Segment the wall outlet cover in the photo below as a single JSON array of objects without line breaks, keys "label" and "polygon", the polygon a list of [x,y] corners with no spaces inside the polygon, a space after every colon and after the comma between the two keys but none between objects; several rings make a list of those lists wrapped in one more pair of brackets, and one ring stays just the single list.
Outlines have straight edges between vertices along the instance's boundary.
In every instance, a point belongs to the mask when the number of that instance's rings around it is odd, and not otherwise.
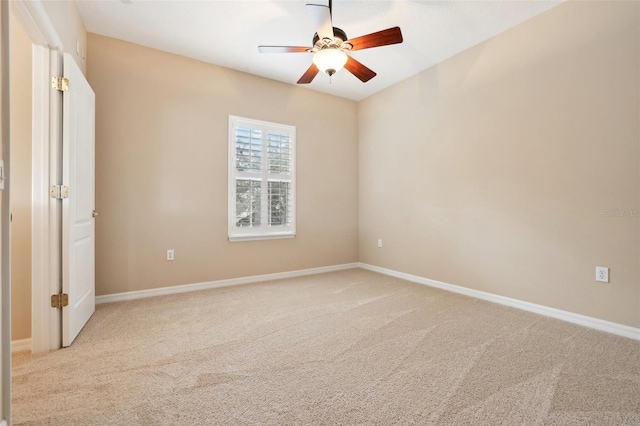
[{"label": "wall outlet cover", "polygon": [[609,281],[609,268],[605,267],[598,267],[600,266],[596,267],[596,281],[600,282],[604,282],[608,283]]}]

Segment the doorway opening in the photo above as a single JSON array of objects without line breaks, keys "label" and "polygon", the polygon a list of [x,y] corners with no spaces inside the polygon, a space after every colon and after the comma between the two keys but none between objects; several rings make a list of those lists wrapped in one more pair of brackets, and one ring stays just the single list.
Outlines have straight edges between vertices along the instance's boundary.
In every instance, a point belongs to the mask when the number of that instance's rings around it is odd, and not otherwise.
[{"label": "doorway opening", "polygon": [[16,193],[11,181],[11,209],[13,214],[12,231],[18,234],[11,241],[12,267],[16,268],[12,273],[12,351],[32,349],[33,354],[61,348],[61,315],[59,311],[50,308],[50,296],[60,290],[61,263],[60,230],[61,207],[49,196],[50,182],[58,182],[60,178],[61,126],[57,124],[62,114],[61,95],[51,91],[51,76],[61,73],[61,44],[51,26],[41,4],[21,1],[10,2],[10,57],[13,65],[14,55],[18,63],[11,67],[11,84],[18,84],[15,97],[11,87],[10,112],[16,119],[11,118],[11,128],[17,132],[11,135],[11,160],[18,162],[10,168],[10,178],[15,179]]}]

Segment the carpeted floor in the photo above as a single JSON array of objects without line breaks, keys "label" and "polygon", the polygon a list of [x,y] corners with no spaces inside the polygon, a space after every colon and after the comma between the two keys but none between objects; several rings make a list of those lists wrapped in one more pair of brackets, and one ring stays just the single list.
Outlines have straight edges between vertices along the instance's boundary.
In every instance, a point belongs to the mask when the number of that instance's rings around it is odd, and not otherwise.
[{"label": "carpeted floor", "polygon": [[90,425],[255,425],[393,425],[398,424],[455,425],[640,425],[640,342],[354,268],[340,272],[142,300],[101,305],[72,347],[37,357],[25,353],[14,356],[13,383],[13,424]]}]

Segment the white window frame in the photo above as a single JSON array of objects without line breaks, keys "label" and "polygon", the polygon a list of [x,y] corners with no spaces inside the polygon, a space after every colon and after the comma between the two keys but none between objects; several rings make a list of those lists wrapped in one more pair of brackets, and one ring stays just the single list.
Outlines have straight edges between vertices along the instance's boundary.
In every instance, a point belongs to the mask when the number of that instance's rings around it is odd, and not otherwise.
[{"label": "white window frame", "polygon": [[[268,122],[229,115],[228,151],[229,155],[228,174],[228,237],[231,242],[244,241],[294,238],[296,233],[296,126]],[[262,169],[260,181],[261,185],[261,225],[252,227],[236,227],[236,180],[238,176],[236,165],[236,130],[238,126],[248,127],[262,130]],[[268,182],[274,179],[278,180],[277,175],[269,174],[266,136],[269,132],[286,133],[290,136],[291,156],[290,186],[292,197],[290,205],[291,211],[291,226],[268,226]]]}]

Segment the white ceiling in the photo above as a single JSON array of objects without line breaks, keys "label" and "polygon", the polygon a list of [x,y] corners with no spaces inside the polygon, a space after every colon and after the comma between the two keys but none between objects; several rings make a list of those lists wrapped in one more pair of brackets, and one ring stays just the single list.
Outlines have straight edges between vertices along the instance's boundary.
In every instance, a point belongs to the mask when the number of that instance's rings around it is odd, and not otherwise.
[{"label": "white ceiling", "polygon": [[[116,38],[287,83],[294,84],[311,64],[312,55],[308,53],[258,54],[257,45],[278,45],[311,46],[315,29],[305,9],[305,3],[327,4],[329,0],[236,0],[232,1],[150,0],[77,0],[78,6],[88,32]],[[344,70],[334,75],[330,84],[328,75],[320,73],[307,88],[355,100],[361,100],[377,92],[498,34],[558,4],[563,0],[540,1],[535,0],[485,1],[419,1],[333,0],[333,24],[346,32],[349,39],[399,25],[405,38],[402,44],[351,52],[353,57],[379,74],[366,84]]]}]

